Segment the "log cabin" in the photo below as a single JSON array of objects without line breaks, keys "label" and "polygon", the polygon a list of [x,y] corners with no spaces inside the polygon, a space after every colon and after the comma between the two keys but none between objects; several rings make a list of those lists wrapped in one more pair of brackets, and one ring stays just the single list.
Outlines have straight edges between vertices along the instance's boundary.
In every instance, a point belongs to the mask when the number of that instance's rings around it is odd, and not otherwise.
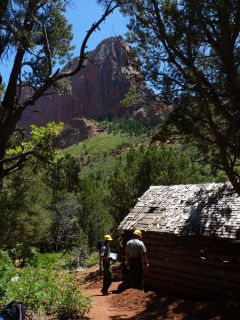
[{"label": "log cabin", "polygon": [[119,231],[128,233],[137,229],[143,231],[143,240],[147,248],[150,266],[144,277],[145,287],[190,295],[214,298],[240,299],[240,197],[235,193],[230,184],[207,183],[209,184],[191,185],[151,186],[138,200],[136,205],[119,225]]}]

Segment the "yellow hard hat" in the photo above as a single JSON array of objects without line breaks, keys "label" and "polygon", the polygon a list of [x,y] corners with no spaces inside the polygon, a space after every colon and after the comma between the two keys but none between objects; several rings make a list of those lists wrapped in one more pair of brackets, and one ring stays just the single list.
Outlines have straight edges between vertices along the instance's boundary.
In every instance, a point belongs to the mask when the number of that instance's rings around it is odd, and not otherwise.
[{"label": "yellow hard hat", "polygon": [[136,230],[132,233],[135,235],[140,236],[138,237],[142,238],[142,232],[140,230]]},{"label": "yellow hard hat", "polygon": [[113,240],[111,236],[109,235],[105,235],[104,237],[104,241],[112,241]]}]

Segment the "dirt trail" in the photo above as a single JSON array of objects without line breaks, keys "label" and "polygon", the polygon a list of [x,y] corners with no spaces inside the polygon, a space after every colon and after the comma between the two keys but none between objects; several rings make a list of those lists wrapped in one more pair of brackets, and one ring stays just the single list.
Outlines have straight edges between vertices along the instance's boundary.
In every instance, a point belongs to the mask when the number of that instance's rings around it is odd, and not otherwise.
[{"label": "dirt trail", "polygon": [[[89,314],[87,315],[86,320],[122,320],[127,319],[132,320],[139,319],[137,320],[146,319],[143,317],[139,317],[139,312],[141,312],[145,309],[141,306],[141,302],[145,299],[145,293],[138,290],[133,289],[129,289],[119,294],[118,287],[122,282],[116,279],[111,285],[108,296],[103,296],[101,293],[102,283],[102,279],[100,279],[99,271],[97,267],[93,267],[85,271],[83,271],[77,274],[77,278],[80,280],[84,280],[84,284],[81,285],[82,292],[89,296],[93,297],[93,302],[92,307]],[[113,266],[115,278],[118,278],[119,274],[119,267],[115,268],[115,270]]]},{"label": "dirt trail", "polygon": [[126,319],[131,320],[239,320],[240,308],[240,303],[231,301],[207,301],[185,298],[171,295],[167,295],[163,293],[147,292],[147,293],[134,289],[128,289],[122,292],[117,291],[118,287],[121,282],[113,282],[110,288],[110,294],[107,296],[102,296],[101,291],[102,284],[96,266],[86,271],[79,272],[76,277],[80,280],[84,280],[84,284],[80,286],[82,290],[86,295],[93,297],[93,304],[90,312],[85,319],[90,320],[122,320]]},{"label": "dirt trail", "polygon": [[136,314],[136,312],[134,311],[127,310],[117,309],[113,306],[112,305],[112,301],[111,301],[114,294],[111,290],[117,290],[118,282],[114,282],[111,287],[111,288],[110,293],[108,296],[103,296],[100,291],[102,287],[98,288],[92,288],[88,284],[83,286],[82,288],[85,293],[93,298],[93,304],[90,313],[87,315],[89,320],[101,320],[126,319],[133,318]]}]

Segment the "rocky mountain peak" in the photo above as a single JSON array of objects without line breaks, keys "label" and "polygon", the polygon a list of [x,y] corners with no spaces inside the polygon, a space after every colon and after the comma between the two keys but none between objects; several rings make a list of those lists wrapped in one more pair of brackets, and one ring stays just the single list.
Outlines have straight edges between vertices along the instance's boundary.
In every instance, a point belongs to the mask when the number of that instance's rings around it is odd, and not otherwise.
[{"label": "rocky mountain peak", "polygon": [[[20,124],[27,126],[31,124],[43,125],[51,121],[61,121],[68,124],[74,118],[79,118],[84,117],[101,119],[117,117],[121,116],[125,112],[121,105],[121,101],[130,88],[135,76],[134,72],[128,64],[130,48],[122,37],[112,37],[102,41],[93,51],[89,52],[85,67],[77,74],[71,77],[72,92],[71,96],[60,96],[56,95],[48,96],[47,99],[43,97],[38,100],[36,104],[25,112]],[[77,57],[67,64],[64,68],[72,68],[77,62]]]}]

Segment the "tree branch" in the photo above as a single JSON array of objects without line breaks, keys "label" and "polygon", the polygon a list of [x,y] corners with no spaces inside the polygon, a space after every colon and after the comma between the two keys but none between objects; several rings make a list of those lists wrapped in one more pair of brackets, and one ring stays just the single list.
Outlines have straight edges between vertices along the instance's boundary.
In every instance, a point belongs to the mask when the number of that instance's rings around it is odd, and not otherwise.
[{"label": "tree branch", "polygon": [[50,77],[48,78],[42,87],[37,90],[36,91],[32,96],[32,97],[24,102],[21,107],[22,112],[24,111],[23,110],[29,106],[34,104],[36,100],[42,96],[53,84],[56,81],[66,77],[69,77],[75,74],[80,71],[83,66],[86,57],[85,52],[87,45],[87,43],[90,37],[98,28],[101,24],[101,23],[105,21],[106,17],[112,13],[118,6],[119,5],[116,5],[112,6],[113,1],[111,1],[109,5],[107,7],[102,17],[95,23],[92,26],[87,32],[87,33],[83,41],[81,46],[78,64],[76,68],[72,71],[59,73],[59,69]]},{"label": "tree branch", "polygon": [[44,41],[44,48],[48,62],[48,77],[50,77],[52,73],[52,59],[51,52],[48,39],[47,33],[45,25],[43,25]]}]

